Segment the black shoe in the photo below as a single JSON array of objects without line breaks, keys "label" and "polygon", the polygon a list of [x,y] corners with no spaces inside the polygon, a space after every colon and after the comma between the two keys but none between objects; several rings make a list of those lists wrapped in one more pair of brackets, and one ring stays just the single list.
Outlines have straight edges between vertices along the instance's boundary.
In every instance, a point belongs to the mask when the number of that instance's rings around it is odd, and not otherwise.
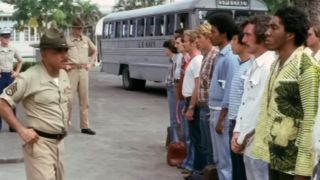
[{"label": "black shoe", "polygon": [[81,129],[81,133],[82,133],[90,135],[94,135],[97,133],[89,128],[86,129]]},{"label": "black shoe", "polygon": [[16,132],[16,130],[10,127],[9,126],[9,131],[12,132]]}]

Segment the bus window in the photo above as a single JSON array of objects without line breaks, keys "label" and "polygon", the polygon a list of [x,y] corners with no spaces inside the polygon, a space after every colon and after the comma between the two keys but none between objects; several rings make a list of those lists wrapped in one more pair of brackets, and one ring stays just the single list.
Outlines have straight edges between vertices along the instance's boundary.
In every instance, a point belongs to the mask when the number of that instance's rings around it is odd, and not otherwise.
[{"label": "bus window", "polygon": [[110,38],[114,38],[115,36],[115,32],[114,23],[113,22],[109,24],[109,33],[108,37]]},{"label": "bus window", "polygon": [[167,15],[166,18],[166,35],[173,35],[174,31],[174,16],[172,13],[171,15]]},{"label": "bus window", "polygon": [[129,37],[135,37],[136,27],[136,21],[134,20],[129,20]]},{"label": "bus window", "polygon": [[156,20],[155,35],[158,36],[163,36],[164,34],[164,16],[158,16],[157,15]]},{"label": "bus window", "polygon": [[103,37],[105,38],[109,38],[109,23],[105,23],[103,29]]},{"label": "bus window", "polygon": [[154,32],[154,17],[148,17],[146,23],[146,36],[153,36]]},{"label": "bus window", "polygon": [[121,30],[121,23],[120,22],[116,22],[115,36],[117,38],[121,37],[120,36]]},{"label": "bus window", "polygon": [[176,25],[177,29],[188,29],[189,27],[189,14],[187,13],[180,13],[182,14],[178,14],[177,17],[177,23]]},{"label": "bus window", "polygon": [[128,21],[122,21],[122,37],[127,37],[128,35]]},{"label": "bus window", "polygon": [[144,35],[144,29],[145,23],[144,18],[140,18],[142,19],[138,19],[137,26],[137,36],[139,37],[143,37]]}]

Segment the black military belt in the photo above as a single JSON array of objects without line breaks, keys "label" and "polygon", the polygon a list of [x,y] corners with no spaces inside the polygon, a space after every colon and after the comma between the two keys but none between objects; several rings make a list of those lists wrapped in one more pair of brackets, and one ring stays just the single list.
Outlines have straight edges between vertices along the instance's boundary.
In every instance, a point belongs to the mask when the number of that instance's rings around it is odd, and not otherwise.
[{"label": "black military belt", "polygon": [[50,139],[61,140],[65,137],[66,137],[67,133],[61,134],[51,134],[44,132],[34,129],[37,134],[42,137]]}]

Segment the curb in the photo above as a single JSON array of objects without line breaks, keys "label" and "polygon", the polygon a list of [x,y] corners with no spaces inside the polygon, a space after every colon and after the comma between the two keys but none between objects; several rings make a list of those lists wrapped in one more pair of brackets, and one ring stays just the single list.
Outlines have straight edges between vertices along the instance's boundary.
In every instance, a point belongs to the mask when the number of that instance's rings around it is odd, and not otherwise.
[{"label": "curb", "polygon": [[22,158],[0,158],[0,164],[4,164],[15,163],[20,163],[24,162],[24,158],[20,157]]}]

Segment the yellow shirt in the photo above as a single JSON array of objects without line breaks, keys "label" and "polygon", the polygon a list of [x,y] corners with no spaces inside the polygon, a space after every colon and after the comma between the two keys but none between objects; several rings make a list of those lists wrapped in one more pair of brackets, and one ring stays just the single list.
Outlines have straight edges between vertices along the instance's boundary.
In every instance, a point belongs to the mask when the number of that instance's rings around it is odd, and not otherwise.
[{"label": "yellow shirt", "polygon": [[63,70],[60,70],[58,79],[59,83],[57,84],[51,76],[47,72],[43,64],[38,64],[19,75],[15,81],[4,90],[0,97],[7,101],[12,107],[22,101],[22,102],[27,114],[26,125],[43,132],[55,134],[61,134],[67,130],[68,110],[68,106],[71,96],[71,89],[67,73]]},{"label": "yellow shirt", "polygon": [[74,47],[70,47],[68,51],[68,56],[72,64],[73,63],[80,64],[84,64],[89,63],[89,56],[93,54],[96,50],[96,47],[88,37],[83,35],[82,34],[80,38],[75,38],[75,37],[71,35],[72,36],[67,37],[67,44],[72,46]]},{"label": "yellow shirt", "polygon": [[19,61],[22,59],[16,50],[12,46],[4,47],[0,46],[0,72],[3,71],[9,71],[13,70],[13,66],[15,59]]},{"label": "yellow shirt", "polygon": [[262,103],[259,117],[257,125],[253,147],[253,155],[257,158],[269,162],[271,168],[281,172],[293,175],[311,176],[314,164],[314,152],[312,148],[311,137],[315,121],[318,104],[319,70],[314,60],[309,56],[303,52],[303,47],[299,47],[294,52],[280,69],[279,65],[279,60],[273,63],[267,84],[262,99]]}]

